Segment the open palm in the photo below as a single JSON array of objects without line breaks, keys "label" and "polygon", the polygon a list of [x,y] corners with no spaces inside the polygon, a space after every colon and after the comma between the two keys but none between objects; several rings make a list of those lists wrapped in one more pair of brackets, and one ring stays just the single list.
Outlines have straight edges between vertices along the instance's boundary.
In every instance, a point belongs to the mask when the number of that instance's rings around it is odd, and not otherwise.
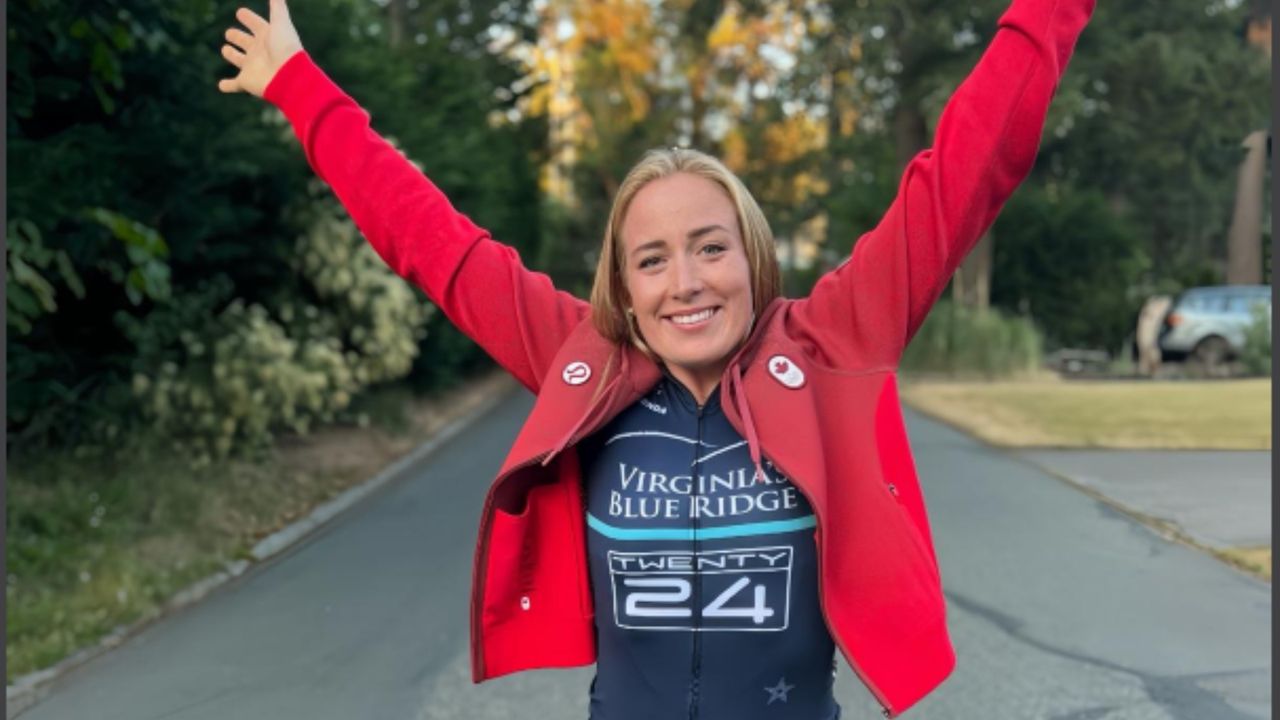
[{"label": "open palm", "polygon": [[235,77],[218,81],[218,89],[225,93],[246,92],[261,98],[267,86],[283,64],[303,46],[291,21],[285,0],[270,0],[268,20],[246,8],[236,10],[236,18],[247,28],[248,32],[235,27],[229,28],[225,34],[226,44],[222,46],[222,56],[240,71]]}]

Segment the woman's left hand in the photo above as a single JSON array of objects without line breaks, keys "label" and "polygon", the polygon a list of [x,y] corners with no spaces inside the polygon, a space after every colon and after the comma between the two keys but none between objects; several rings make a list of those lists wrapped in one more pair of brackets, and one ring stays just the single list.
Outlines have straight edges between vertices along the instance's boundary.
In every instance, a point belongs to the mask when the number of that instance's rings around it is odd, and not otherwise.
[{"label": "woman's left hand", "polygon": [[291,21],[285,0],[269,0],[269,19],[265,19],[245,7],[239,8],[235,16],[250,32],[233,27],[225,32],[226,43],[222,48],[222,56],[239,70],[237,77],[219,80],[218,89],[225,93],[245,92],[262,98],[266,88],[276,73],[290,57],[303,49],[299,36]]}]

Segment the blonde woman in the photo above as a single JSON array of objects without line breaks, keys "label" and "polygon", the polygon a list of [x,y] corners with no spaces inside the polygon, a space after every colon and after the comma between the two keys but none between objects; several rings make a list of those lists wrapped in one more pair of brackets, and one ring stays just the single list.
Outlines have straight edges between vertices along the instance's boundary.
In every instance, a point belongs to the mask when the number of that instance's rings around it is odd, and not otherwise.
[{"label": "blonde woman", "polygon": [[588,702],[592,720],[671,718],[831,720],[841,713],[831,693],[837,647],[889,718],[902,713],[943,681],[955,663],[926,510],[905,434],[896,388],[897,361],[955,269],[1032,166],[1050,101],[1095,0],[1013,0],[988,50],[943,111],[932,148],[913,158],[882,221],[804,299],[783,299],[770,227],[748,190],[719,161],[693,149],[661,149],[647,153],[627,176],[613,201],[589,303],[556,290],[545,275],[525,270],[516,254],[452,207],[439,190],[370,128],[370,117],[323,73],[303,49],[283,0],[271,0],[268,19],[241,8],[221,52],[239,72],[218,89],[264,97],[287,115],[314,170],[330,185],[374,248],[395,272],[421,287],[457,326],[538,397],[486,498],[475,553],[471,610],[473,681],[524,670],[597,664]]}]

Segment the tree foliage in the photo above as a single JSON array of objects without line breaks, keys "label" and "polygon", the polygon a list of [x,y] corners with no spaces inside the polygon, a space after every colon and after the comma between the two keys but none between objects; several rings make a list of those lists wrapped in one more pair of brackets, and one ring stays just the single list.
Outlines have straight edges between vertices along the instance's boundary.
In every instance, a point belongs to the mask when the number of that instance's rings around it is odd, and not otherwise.
[{"label": "tree foliage", "polygon": [[[781,242],[815,241],[822,250],[817,267],[787,279],[793,294],[841,259],[888,207],[906,159],[928,141],[942,106],[991,39],[1007,0],[821,3],[810,0],[593,0],[417,2],[406,0],[314,0],[294,9],[294,19],[311,55],[372,114],[375,128],[393,139],[469,214],[572,292],[586,293],[606,212],[622,177],[645,149],[688,144],[721,156],[754,191]],[[229,72],[217,51],[235,6],[213,0],[61,2],[18,0],[9,4],[8,137],[10,168],[7,271],[10,443],[76,443],[100,428],[144,420],[132,378],[156,376],[167,361],[182,373],[206,362],[171,324],[212,329],[231,307],[258,308],[296,344],[284,307],[308,308],[339,319],[352,298],[324,295],[298,268],[298,242],[333,210],[279,112],[256,99],[218,94],[214,83]],[[993,300],[1008,311],[1030,313],[1051,344],[1118,345],[1143,294],[1218,279],[1243,137],[1270,124],[1266,57],[1242,41],[1246,6],[1225,0],[1100,3],[1053,102],[1037,166],[996,227]],[[479,354],[436,314],[413,354],[411,376],[423,390],[473,365]],[[351,332],[332,331],[342,354],[371,352]],[[550,193],[549,169],[568,179],[572,193]]]},{"label": "tree foliage", "polygon": [[1132,284],[1150,262],[1140,245],[1138,234],[1107,209],[1105,199],[1098,191],[1084,190],[1063,194],[1049,192],[1035,184],[1017,193],[996,222],[992,304],[1034,318],[1042,327],[1053,328],[1051,341],[1055,346],[1115,348],[1132,329],[1132,322],[1142,298]]},{"label": "tree foliage", "polygon": [[1225,235],[1230,222],[1238,168],[1245,155],[1241,143],[1250,132],[1269,127],[1269,59],[1257,48],[1246,45],[1242,38],[1247,6],[1207,0],[1147,1],[1119,4],[1100,3],[1095,17],[1080,42],[1046,137],[1037,171],[1038,181],[1067,183],[1071,188],[1097,188],[1108,200],[1109,210],[1131,221],[1151,261],[1152,278],[1194,278],[1210,267],[1216,275],[1225,256]]},{"label": "tree foliage", "polygon": [[[237,6],[211,0],[105,0],[91,4],[20,0],[9,4],[8,129],[10,164],[8,243],[9,293],[9,439],[20,447],[101,442],[130,423],[157,422],[149,408],[157,381],[140,390],[133,378],[188,377],[206,398],[216,398],[209,362],[217,343],[250,327],[272,328],[292,356],[257,358],[282,373],[292,364],[305,368],[308,343],[329,349],[349,371],[368,366],[366,377],[341,388],[334,374],[316,390],[328,397],[311,418],[320,422],[365,385],[407,373],[418,352],[421,322],[402,314],[424,298],[407,295],[369,316],[352,309],[383,307],[369,298],[389,270],[354,264],[346,281],[300,265],[299,240],[323,222],[349,224],[307,165],[293,133],[278,111],[254,97],[218,93],[215,82],[230,70],[217,51]],[[489,2],[419,11],[407,20],[412,42],[390,48],[383,9],[368,0],[315,0],[293,10],[308,50],[335,80],[370,110],[377,128],[417,160],[462,211],[472,213],[504,240],[531,254],[537,247],[538,122],[492,124],[516,99],[493,93],[516,78],[511,64],[487,51],[487,28],[521,7]],[[474,349],[433,333],[422,343],[443,348],[430,373],[437,381],[475,360]],[[212,405],[196,399],[184,408],[171,400],[188,435]],[[311,337],[287,317],[291,308],[329,328],[325,338]],[[217,427],[236,415],[222,407]],[[271,421],[270,430],[288,429],[292,423]]]},{"label": "tree foliage", "polygon": [[[750,186],[783,242],[814,227],[824,244],[822,269],[835,265],[888,208],[907,160],[929,144],[941,109],[993,38],[1009,0],[817,3],[800,0],[679,1],[654,5],[628,0],[593,0],[583,3],[550,3],[528,77],[543,79],[534,97],[560,97],[563,121],[577,128],[576,186],[579,203],[575,239],[558,239],[569,263],[589,259],[618,181],[645,148],[690,143],[722,157]],[[1025,280],[1044,257],[1023,227],[1004,222],[994,232],[994,301],[1010,311],[1029,306],[1052,343],[1119,344],[1144,293],[1218,279],[1243,137],[1269,123],[1266,56],[1243,42],[1247,6],[1220,0],[1100,3],[1080,40],[1048,116],[1039,162],[1020,192],[1031,194],[1016,211],[1039,228],[1055,227],[1056,248],[1080,248],[1083,256],[1059,267],[1096,268],[1074,282],[1105,307],[1050,295],[1066,289],[1056,282],[1030,285]],[[1064,213],[1093,212],[1088,222],[1060,225]],[[789,278],[792,292],[808,289],[802,276]],[[1113,257],[1118,265],[1101,270],[1100,257]],[[526,109],[552,110],[546,102]]]}]

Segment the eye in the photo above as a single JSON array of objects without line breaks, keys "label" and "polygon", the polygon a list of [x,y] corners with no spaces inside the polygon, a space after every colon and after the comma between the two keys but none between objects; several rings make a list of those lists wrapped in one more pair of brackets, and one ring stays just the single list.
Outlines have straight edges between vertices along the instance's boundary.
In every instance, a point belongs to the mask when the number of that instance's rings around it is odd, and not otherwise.
[{"label": "eye", "polygon": [[661,256],[653,255],[641,259],[637,267],[642,270],[656,266],[662,260]]},{"label": "eye", "polygon": [[720,243],[708,243],[707,245],[703,246],[702,251],[714,255],[722,254],[727,251],[727,247]]}]

